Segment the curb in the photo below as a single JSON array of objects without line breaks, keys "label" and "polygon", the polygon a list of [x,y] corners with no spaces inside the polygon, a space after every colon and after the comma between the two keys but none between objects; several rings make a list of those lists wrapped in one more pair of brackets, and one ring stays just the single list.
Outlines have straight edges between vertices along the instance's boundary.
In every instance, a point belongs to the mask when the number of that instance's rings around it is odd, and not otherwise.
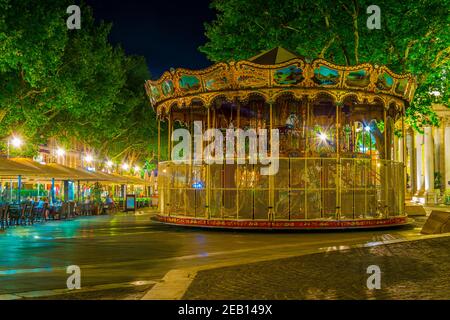
[{"label": "curb", "polygon": [[162,280],[162,282],[158,283],[141,298],[141,300],[180,300],[183,296],[190,285],[196,276],[197,272],[193,271],[175,269],[170,271],[166,274]]}]

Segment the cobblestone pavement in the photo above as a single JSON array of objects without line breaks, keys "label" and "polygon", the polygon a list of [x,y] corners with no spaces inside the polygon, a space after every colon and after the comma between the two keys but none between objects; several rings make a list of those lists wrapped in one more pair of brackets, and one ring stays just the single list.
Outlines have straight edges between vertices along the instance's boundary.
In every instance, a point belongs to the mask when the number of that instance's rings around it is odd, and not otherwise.
[{"label": "cobblestone pavement", "polygon": [[[450,237],[445,237],[370,247],[308,255],[304,256],[209,270],[199,272],[182,299],[231,299],[235,300],[248,299],[273,299],[277,300],[292,299],[424,299],[450,299]],[[381,270],[381,290],[369,290],[366,285],[369,275],[366,268],[371,265],[378,265]]]}]

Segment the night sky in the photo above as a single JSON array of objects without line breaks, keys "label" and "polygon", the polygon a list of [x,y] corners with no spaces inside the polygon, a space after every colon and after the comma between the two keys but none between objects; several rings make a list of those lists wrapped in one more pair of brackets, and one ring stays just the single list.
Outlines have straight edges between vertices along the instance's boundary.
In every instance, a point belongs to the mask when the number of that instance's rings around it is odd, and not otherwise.
[{"label": "night sky", "polygon": [[155,1],[151,0],[85,0],[87,4],[93,8],[94,15],[97,20],[102,20],[114,23],[110,36],[110,41],[114,44],[121,44],[127,54],[144,55],[153,78],[157,78],[165,71],[172,67],[176,68],[180,67],[194,69],[204,68],[212,64],[203,53],[198,51],[198,47],[204,44],[207,40],[204,34],[204,23],[211,21],[215,18],[215,11],[209,8],[210,0],[193,0],[189,1],[173,0],[166,1],[162,0]]}]

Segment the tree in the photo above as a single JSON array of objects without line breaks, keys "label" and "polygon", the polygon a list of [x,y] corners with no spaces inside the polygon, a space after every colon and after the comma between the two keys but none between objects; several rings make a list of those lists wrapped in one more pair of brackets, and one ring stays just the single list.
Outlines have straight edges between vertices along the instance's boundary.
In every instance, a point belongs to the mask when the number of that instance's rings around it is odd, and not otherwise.
[{"label": "tree", "polygon": [[[321,57],[338,64],[350,65],[365,62],[386,65],[397,73],[411,72],[417,77],[419,86],[413,102],[408,110],[410,125],[419,130],[423,125],[437,124],[437,118],[430,107],[432,102],[442,103],[448,106],[449,100],[449,76],[450,38],[448,16],[449,0],[428,0],[408,2],[381,0],[376,3],[381,8],[381,29],[368,30],[366,23],[369,16],[366,11],[373,1],[359,0],[330,2],[325,0],[309,0],[305,1],[287,0],[215,0],[211,6],[218,11],[216,20],[206,25],[206,35],[209,41],[199,49],[213,61],[223,61],[245,59],[276,46],[282,46],[308,58]],[[439,96],[429,95],[433,91],[439,91]]]},{"label": "tree", "polygon": [[9,0],[0,0],[0,136],[0,140],[14,132],[31,137],[40,137],[36,134],[38,129],[47,119],[47,112],[60,103],[60,101],[50,101],[51,89],[55,84],[53,77],[61,63],[62,55],[67,42],[66,27],[62,22],[65,11],[61,5],[62,1],[45,1],[39,3],[19,0],[13,2]]},{"label": "tree", "polygon": [[156,121],[145,94],[144,83],[150,76],[144,57],[126,56],[121,47],[111,45],[107,40],[112,25],[101,22],[97,24],[93,17],[92,10],[86,5],[81,5],[82,27],[78,30],[68,30],[66,24],[67,14],[66,9],[71,3],[67,0],[42,0],[38,2],[31,2],[24,0],[0,0],[0,139],[4,140],[13,133],[17,133],[25,137],[29,147],[27,151],[29,155],[35,153],[37,144],[46,142],[48,138],[55,137],[62,144],[69,147],[73,137],[95,149],[98,157],[151,160],[156,149],[155,134]]}]

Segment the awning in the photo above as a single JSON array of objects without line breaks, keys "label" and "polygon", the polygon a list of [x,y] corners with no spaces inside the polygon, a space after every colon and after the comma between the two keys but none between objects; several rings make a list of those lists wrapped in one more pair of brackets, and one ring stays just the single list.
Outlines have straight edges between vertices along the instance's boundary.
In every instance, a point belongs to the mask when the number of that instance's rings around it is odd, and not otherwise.
[{"label": "awning", "polygon": [[122,176],[123,178],[127,180],[127,184],[144,185],[148,185],[151,183],[148,181],[144,180],[140,178],[129,176]]},{"label": "awning", "polygon": [[44,164],[25,158],[3,159],[0,158],[0,178],[15,178],[20,175],[25,179],[45,181],[53,179],[61,181],[63,180],[86,181],[119,184],[130,184],[145,185],[149,183],[144,180],[136,177],[125,176],[97,171],[88,171],[81,168],[73,168],[54,163],[50,164]]},{"label": "awning", "polygon": [[4,158],[0,158],[0,177],[6,178],[11,177],[16,177],[20,175],[32,174],[30,173],[34,172],[29,168],[23,165]]},{"label": "awning", "polygon": [[42,164],[31,159],[23,158],[14,158],[9,160],[16,164],[27,168],[28,172],[24,173],[23,176],[30,179],[49,180],[53,179],[58,180],[67,180],[71,177],[68,173],[58,169],[45,164]]},{"label": "awning", "polygon": [[98,177],[92,173],[88,171],[82,169],[74,168],[69,167],[54,163],[52,163],[47,165],[47,166],[65,173],[69,180],[91,181],[98,181]]}]

